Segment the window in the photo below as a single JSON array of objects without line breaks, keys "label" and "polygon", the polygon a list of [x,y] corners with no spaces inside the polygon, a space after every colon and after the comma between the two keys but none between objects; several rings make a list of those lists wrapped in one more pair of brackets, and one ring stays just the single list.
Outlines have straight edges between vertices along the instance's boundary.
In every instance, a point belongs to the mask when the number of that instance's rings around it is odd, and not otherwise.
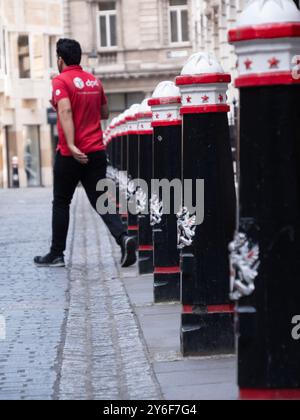
[{"label": "window", "polygon": [[26,176],[27,182],[27,187],[34,187],[41,186],[41,178],[40,139],[40,131],[39,126],[33,125],[27,125],[29,126],[24,126],[23,135],[24,164],[24,168]]},{"label": "window", "polygon": [[29,39],[28,35],[20,35],[18,38],[18,57],[19,73],[19,77],[25,79],[29,78],[31,77],[30,66],[30,56],[29,43]]},{"label": "window", "polygon": [[56,69],[57,62],[56,57],[56,49],[57,37],[55,36],[49,36],[49,67],[52,69]]},{"label": "window", "polygon": [[170,0],[170,18],[171,40],[172,43],[180,43],[189,42],[189,26],[188,5],[187,0]]},{"label": "window", "polygon": [[7,74],[7,68],[6,49],[6,31],[3,29],[1,29],[1,24],[0,27],[0,72]]},{"label": "window", "polygon": [[43,49],[44,45],[44,39],[42,35],[33,35],[32,38],[32,78],[35,79],[43,79],[44,77],[44,70],[46,67],[44,60],[44,53]]},{"label": "window", "polygon": [[8,184],[9,188],[13,188],[13,172],[12,163],[14,158],[18,156],[17,139],[16,132],[14,131],[12,126],[5,126],[6,151],[7,167],[7,172]]},{"label": "window", "polygon": [[119,113],[123,112],[127,109],[132,105],[136,103],[140,103],[144,100],[145,96],[146,95],[142,92],[133,92],[129,93],[122,93],[108,94],[107,96],[108,100],[109,108],[112,113]]},{"label": "window", "polygon": [[97,16],[98,22],[99,38],[99,44],[101,48],[109,48],[117,46],[117,18],[116,1],[102,1],[99,3],[98,18]]}]

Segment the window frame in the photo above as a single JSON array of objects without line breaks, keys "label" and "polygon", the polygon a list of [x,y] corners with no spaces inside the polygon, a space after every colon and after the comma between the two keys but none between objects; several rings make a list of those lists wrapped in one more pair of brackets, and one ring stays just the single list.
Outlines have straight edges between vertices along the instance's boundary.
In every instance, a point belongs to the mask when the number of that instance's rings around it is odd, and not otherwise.
[{"label": "window frame", "polygon": [[51,34],[47,36],[48,40],[48,46],[47,44],[48,52],[48,58],[49,66],[48,66],[51,71],[56,70],[57,64],[56,44],[59,38],[57,35],[53,35]]},{"label": "window frame", "polygon": [[[191,44],[191,36],[189,24],[190,14],[190,9],[188,1],[185,5],[171,5],[170,0],[168,0],[168,11],[169,33],[169,39],[170,45],[175,46],[186,46]],[[177,27],[178,37],[178,41],[172,41],[172,31],[171,16],[172,12],[176,12]],[[187,12],[187,16],[188,36],[189,39],[186,41],[183,40],[182,21],[182,12],[183,12],[185,11]]]},{"label": "window frame", "polygon": [[0,56],[1,54],[0,61],[0,75],[5,77],[8,73],[8,52],[7,48],[8,42],[8,34],[2,22],[0,20]]},{"label": "window frame", "polygon": [[[114,51],[118,49],[118,32],[117,28],[118,12],[118,7],[117,2],[116,0],[112,0],[115,4],[115,9],[107,10],[97,10],[97,40],[98,50],[99,52],[108,51]],[[105,17],[106,32],[107,42],[107,46],[102,46],[101,43],[101,25],[100,21],[101,17]],[[111,45],[111,28],[110,19],[113,15],[116,19],[116,45]],[[97,3],[100,5],[106,1],[101,2],[101,1]]]},{"label": "window frame", "polygon": [[[34,80],[32,76],[33,60],[33,47],[32,43],[31,34],[29,33],[23,32],[19,32],[17,36],[17,59],[18,79],[21,80]],[[20,72],[20,67],[19,56],[20,58],[19,51],[19,38],[21,37],[24,36],[28,37],[28,47],[29,55],[30,77],[21,77]]]}]

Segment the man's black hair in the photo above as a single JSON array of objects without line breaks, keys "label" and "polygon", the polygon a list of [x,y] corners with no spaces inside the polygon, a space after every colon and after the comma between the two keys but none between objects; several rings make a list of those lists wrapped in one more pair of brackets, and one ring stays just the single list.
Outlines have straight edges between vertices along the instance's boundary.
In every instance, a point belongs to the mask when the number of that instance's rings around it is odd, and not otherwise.
[{"label": "man's black hair", "polygon": [[74,65],[80,65],[81,62],[82,52],[80,44],[75,40],[69,39],[60,39],[57,43],[57,56],[62,58],[67,66]]}]

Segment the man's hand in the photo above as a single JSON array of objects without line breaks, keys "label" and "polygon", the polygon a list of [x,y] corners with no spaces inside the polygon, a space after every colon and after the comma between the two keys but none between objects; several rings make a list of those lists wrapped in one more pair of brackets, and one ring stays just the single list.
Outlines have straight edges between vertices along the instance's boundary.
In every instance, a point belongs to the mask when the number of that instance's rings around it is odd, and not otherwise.
[{"label": "man's hand", "polygon": [[80,164],[84,165],[88,164],[88,156],[83,153],[74,145],[75,146],[69,146],[69,148],[75,160],[77,160]]},{"label": "man's hand", "polygon": [[75,126],[74,126],[72,110],[70,99],[66,98],[58,101],[58,113],[59,117],[68,146],[74,158],[81,164],[86,165],[88,162],[88,157],[78,149],[75,145]]}]

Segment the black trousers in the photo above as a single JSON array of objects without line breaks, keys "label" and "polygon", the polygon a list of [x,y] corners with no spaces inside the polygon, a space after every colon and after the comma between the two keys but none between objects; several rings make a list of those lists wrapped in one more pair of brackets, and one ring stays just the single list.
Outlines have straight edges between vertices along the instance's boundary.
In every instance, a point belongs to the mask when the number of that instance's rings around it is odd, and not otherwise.
[{"label": "black trousers", "polygon": [[[54,168],[54,194],[53,207],[52,230],[52,241],[51,252],[55,255],[62,255],[66,248],[66,244],[69,225],[70,211],[70,205],[76,188],[80,181],[85,190],[92,207],[96,210],[97,201],[103,192],[96,191],[96,186],[99,181],[106,178],[107,162],[106,153],[103,151],[88,154],[89,162],[87,165],[83,165],[78,162],[72,157],[64,157],[58,152],[56,156]],[[123,234],[126,234],[120,217],[117,215],[106,214],[101,216],[106,225],[118,244]]]}]

